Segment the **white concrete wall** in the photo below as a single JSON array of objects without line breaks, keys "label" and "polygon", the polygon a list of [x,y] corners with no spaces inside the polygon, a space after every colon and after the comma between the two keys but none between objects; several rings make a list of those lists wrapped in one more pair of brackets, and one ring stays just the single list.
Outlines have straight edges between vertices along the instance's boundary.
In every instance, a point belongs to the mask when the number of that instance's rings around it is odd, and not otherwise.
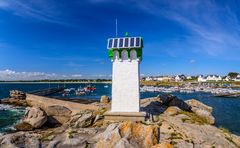
[{"label": "white concrete wall", "polygon": [[[134,53],[131,54],[133,58],[131,60],[126,58],[126,55],[122,55],[122,59],[120,60],[119,60],[116,52],[115,55],[113,59],[112,82],[112,105],[111,112],[139,112],[139,83],[139,62]],[[126,54],[126,52],[122,52],[122,54]]]}]

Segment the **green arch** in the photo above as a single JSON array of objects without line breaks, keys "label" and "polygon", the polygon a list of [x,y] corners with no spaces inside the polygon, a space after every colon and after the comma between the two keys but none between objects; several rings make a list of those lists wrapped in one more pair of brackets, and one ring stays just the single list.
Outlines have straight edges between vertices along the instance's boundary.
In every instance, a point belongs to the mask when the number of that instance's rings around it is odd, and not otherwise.
[{"label": "green arch", "polygon": [[108,55],[110,59],[113,59],[113,55],[114,51],[118,51],[119,53],[119,58],[122,58],[122,51],[125,50],[128,52],[128,58],[129,60],[131,55],[130,54],[131,50],[135,50],[137,54],[137,58],[140,60],[142,60],[142,49],[140,48],[136,48],[138,49],[112,49],[108,50]]}]

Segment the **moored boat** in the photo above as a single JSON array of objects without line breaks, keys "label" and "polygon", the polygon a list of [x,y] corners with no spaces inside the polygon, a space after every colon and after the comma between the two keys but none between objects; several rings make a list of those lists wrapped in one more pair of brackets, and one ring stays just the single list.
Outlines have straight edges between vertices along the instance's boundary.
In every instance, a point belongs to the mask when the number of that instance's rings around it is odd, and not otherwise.
[{"label": "moored boat", "polygon": [[85,92],[92,92],[96,90],[96,87],[95,86],[87,85],[88,86],[84,87]]}]

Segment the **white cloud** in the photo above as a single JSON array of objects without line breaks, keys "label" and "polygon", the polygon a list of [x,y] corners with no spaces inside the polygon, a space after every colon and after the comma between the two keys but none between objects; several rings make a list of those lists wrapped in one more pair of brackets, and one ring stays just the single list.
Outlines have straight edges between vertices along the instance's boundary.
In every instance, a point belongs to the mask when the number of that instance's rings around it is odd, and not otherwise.
[{"label": "white cloud", "polygon": [[[184,47],[189,46],[190,52],[194,50],[201,54],[206,54],[210,56],[217,56],[220,58],[226,58],[230,57],[233,58],[237,58],[237,54],[235,54],[240,52],[240,35],[240,29],[239,20],[237,16],[236,11],[228,5],[223,6],[214,1],[207,1],[197,0],[191,1],[187,0],[183,0],[180,2],[176,0],[166,1],[161,1],[162,8],[160,8],[157,1],[152,0],[141,3],[137,3],[139,8],[142,10],[158,17],[164,17],[170,20],[174,21],[178,23],[190,31],[185,36],[185,40],[175,43],[177,47],[184,46]],[[181,44],[184,43],[184,45]]]},{"label": "white cloud", "polygon": [[196,60],[192,59],[188,62],[192,64],[196,62]]},{"label": "white cloud", "polygon": [[0,80],[8,81],[15,80],[34,80],[51,79],[73,79],[80,78],[83,76],[80,74],[67,75],[61,74],[50,73],[38,72],[19,72],[7,69],[6,70],[0,71]]},{"label": "white cloud", "polygon": [[100,74],[98,75],[92,75],[89,77],[94,78],[110,78],[112,76],[110,75]]},{"label": "white cloud", "polygon": [[122,4],[126,3],[126,1],[122,0],[90,0],[88,1],[94,4],[105,3],[109,3]]},{"label": "white cloud", "polygon": [[80,74],[75,74],[71,76],[74,78],[81,78],[83,76]]},{"label": "white cloud", "polygon": [[77,63],[71,61],[67,63],[66,66],[74,68],[78,68],[86,66],[85,65]]},{"label": "white cloud", "polygon": [[75,27],[74,25],[70,23],[61,16],[62,15],[56,4],[57,3],[55,3],[51,1],[27,1],[25,2],[21,0],[13,0],[15,1],[7,0],[0,0],[0,9],[6,10],[11,12],[15,15],[20,16],[26,18],[31,18],[40,21],[48,22],[71,27]]},{"label": "white cloud", "polygon": [[19,72],[12,70],[7,69],[5,70],[0,70],[0,80],[5,81],[9,81],[26,80],[40,80],[49,79],[53,80],[58,79],[111,79],[111,75],[103,74],[95,75],[91,75],[73,74],[58,74],[54,73],[36,72]]},{"label": "white cloud", "polygon": [[5,0],[1,0],[0,3],[0,8],[5,8],[9,6],[8,2]]}]

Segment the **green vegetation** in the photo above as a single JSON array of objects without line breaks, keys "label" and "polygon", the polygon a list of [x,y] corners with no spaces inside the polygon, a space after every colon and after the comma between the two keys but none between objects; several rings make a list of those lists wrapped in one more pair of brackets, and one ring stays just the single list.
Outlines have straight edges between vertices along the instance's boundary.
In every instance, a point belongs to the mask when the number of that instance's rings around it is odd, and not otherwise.
[{"label": "green vegetation", "polygon": [[231,79],[232,77],[232,79],[237,77],[238,75],[238,73],[236,72],[229,72],[228,75]]},{"label": "green vegetation", "polygon": [[183,123],[184,121],[184,123],[188,121],[192,121],[188,118],[183,118],[181,119]]},{"label": "green vegetation", "polygon": [[[0,80],[1,83],[5,82],[18,83],[55,83],[111,83],[112,80],[110,79],[59,79],[53,80],[45,79],[43,80],[24,80],[6,81]],[[196,81],[195,77],[194,79],[188,80],[182,81],[184,82],[166,81],[149,81],[141,80],[141,85],[150,86],[181,86],[187,83],[189,84],[190,82],[192,86],[196,85],[196,87],[199,83]],[[240,82],[230,81],[229,82],[223,81],[217,81],[219,82],[211,81],[213,82],[210,81],[206,82],[201,82],[204,84],[212,84],[216,86],[217,87],[224,87],[224,85],[231,85],[231,87],[240,87]]]},{"label": "green vegetation", "polygon": [[[187,83],[191,83],[191,85],[196,86],[199,84],[196,80],[186,80],[182,82],[168,81],[149,81],[141,80],[141,85],[150,86],[181,86]],[[202,82],[202,84],[209,84],[213,85],[217,87],[226,87],[223,85],[230,85],[232,87],[240,87],[240,82],[230,81],[229,82],[223,81],[217,81],[219,82],[213,81],[209,81],[205,82]]]},{"label": "green vegetation", "polygon": [[174,82],[162,81],[164,82],[158,81],[143,81],[142,79],[141,84],[141,85],[150,86],[177,86],[181,85],[181,82]]},{"label": "green vegetation", "polygon": [[207,119],[201,117],[194,113],[185,111],[182,111],[178,114],[183,114],[188,116],[190,118],[182,118],[182,122],[195,123],[200,124],[198,125],[209,124],[207,120]]},{"label": "green vegetation", "polygon": [[180,133],[173,132],[169,135],[171,136],[167,139],[173,140],[174,139],[183,139],[181,134]]},{"label": "green vegetation", "polygon": [[45,133],[41,136],[40,140],[43,141],[50,141],[56,137],[54,136],[52,130],[51,132]]},{"label": "green vegetation", "polygon": [[93,113],[95,114],[93,115],[102,115],[109,109],[105,108],[101,108],[99,109]]},{"label": "green vegetation", "polygon": [[226,139],[230,142],[234,144],[237,148],[240,148],[240,146],[235,143],[232,139],[231,137],[225,137],[225,139]]},{"label": "green vegetation", "polygon": [[230,131],[222,126],[220,126],[219,129],[223,131],[225,133],[230,134]]},{"label": "green vegetation", "polygon": [[194,143],[192,139],[191,139],[186,139],[185,141],[189,143],[195,144]]},{"label": "green vegetation", "polygon": [[175,141],[171,141],[170,144],[175,145],[178,143]]},{"label": "green vegetation", "polygon": [[226,139],[230,142],[234,144],[237,148],[240,148],[240,146],[238,145],[232,140],[231,133],[229,130],[221,126],[220,125],[219,129],[224,132],[222,133],[225,133],[225,139]]},{"label": "green vegetation", "polygon": [[73,130],[71,130],[71,129],[67,131],[67,137],[69,138],[73,138],[74,136],[73,135],[78,132]]},{"label": "green vegetation", "polygon": [[1,82],[38,82],[47,83],[51,82],[62,83],[66,82],[64,83],[74,82],[72,83],[77,82],[84,82],[88,83],[103,82],[111,82],[111,80],[109,79],[68,79],[64,80],[66,79],[62,79],[52,80],[46,79],[44,80],[24,80],[8,81],[0,81]]}]

